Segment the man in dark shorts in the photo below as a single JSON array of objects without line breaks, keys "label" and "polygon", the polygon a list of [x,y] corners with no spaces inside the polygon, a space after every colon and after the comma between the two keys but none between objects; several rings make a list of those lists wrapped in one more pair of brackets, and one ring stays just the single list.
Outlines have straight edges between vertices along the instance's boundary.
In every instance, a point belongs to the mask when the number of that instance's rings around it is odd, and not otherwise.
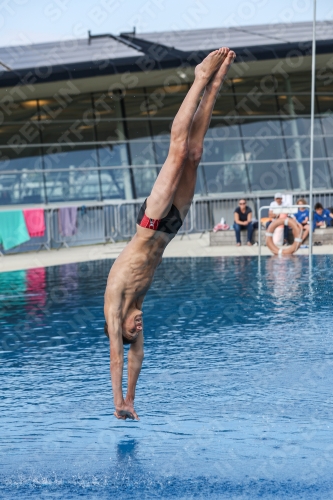
[{"label": "man in dark shorts", "polygon": [[[222,48],[209,54],[195,69],[195,79],[182,104],[173,122],[168,156],[158,176],[150,194],[140,211],[137,221],[137,233],[115,261],[110,271],[106,287],[104,308],[105,320],[105,332],[110,341],[110,353],[111,377],[115,408],[115,415],[118,419],[139,418],[134,408],[135,389],[143,361],[143,337],[142,304],[153,279],[155,271],[161,261],[164,250],[180,228],[192,202],[196,183],[197,169],[202,155],[204,138],[208,128],[217,96],[229,68],[235,57],[235,53],[227,48]],[[128,379],[127,396],[123,398],[122,381],[124,358],[123,344],[131,344],[128,354]]]},{"label": "man in dark shorts", "polygon": [[241,245],[241,233],[240,235],[241,230],[247,230],[247,245],[252,246],[253,225],[252,222],[252,209],[246,205],[246,200],[243,198],[239,200],[239,206],[235,209],[234,214],[234,227],[236,235],[236,245],[239,246]]}]

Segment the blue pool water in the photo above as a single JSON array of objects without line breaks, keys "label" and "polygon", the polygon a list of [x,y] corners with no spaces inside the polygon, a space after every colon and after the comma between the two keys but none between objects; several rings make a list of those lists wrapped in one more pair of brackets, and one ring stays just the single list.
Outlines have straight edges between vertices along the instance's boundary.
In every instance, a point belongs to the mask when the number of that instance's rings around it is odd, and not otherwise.
[{"label": "blue pool water", "polygon": [[163,498],[256,499],[333,499],[333,437],[332,256],[315,256],[311,273],[307,257],[263,258],[259,272],[257,258],[165,259],[156,274],[156,278],[144,304],[145,358],[137,392],[136,407],[141,422],[125,422],[114,419],[110,382],[108,342],[103,332],[103,296],[106,279],[112,260],[0,274],[0,384],[1,433],[0,438],[0,499],[145,499]]}]

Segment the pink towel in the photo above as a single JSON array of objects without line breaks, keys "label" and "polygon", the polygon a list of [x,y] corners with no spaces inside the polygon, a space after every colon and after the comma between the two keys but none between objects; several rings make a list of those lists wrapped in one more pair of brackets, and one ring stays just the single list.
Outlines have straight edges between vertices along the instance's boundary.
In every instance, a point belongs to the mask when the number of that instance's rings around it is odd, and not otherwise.
[{"label": "pink towel", "polygon": [[227,224],[222,224],[220,223],[215,226],[214,225],[213,232],[229,230],[230,228],[231,227]]},{"label": "pink towel", "polygon": [[44,236],[46,227],[45,224],[44,209],[27,209],[23,211],[25,220],[28,231],[30,237],[40,237]]}]

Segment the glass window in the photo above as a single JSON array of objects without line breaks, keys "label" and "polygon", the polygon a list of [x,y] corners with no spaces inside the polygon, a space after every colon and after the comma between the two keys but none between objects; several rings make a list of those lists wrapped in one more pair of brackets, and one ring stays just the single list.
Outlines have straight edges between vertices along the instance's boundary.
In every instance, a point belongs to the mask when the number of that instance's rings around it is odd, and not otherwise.
[{"label": "glass window", "polygon": [[230,163],[231,164],[217,166],[209,165],[203,165],[205,177],[207,192],[211,194],[225,192],[248,192],[248,182],[245,162],[236,164]]},{"label": "glass window", "polygon": [[150,137],[150,133],[148,120],[139,120],[137,121],[128,121],[127,125],[128,129],[128,133],[130,140],[129,144],[131,156],[131,161],[133,165],[150,165],[156,163],[155,158],[153,143]]},{"label": "glass window", "polygon": [[61,143],[61,144],[66,143],[92,142],[95,140],[94,133],[94,124],[85,124],[79,121],[77,123],[73,122],[46,121],[41,123],[43,142],[44,144]]},{"label": "glass window", "polygon": [[191,85],[178,83],[174,84],[170,83],[171,84],[167,83],[165,85],[161,86],[150,86],[145,88],[146,92],[148,96],[161,94],[162,96],[166,94],[167,95],[182,94],[180,95],[185,96],[188,91]]},{"label": "glass window", "polygon": [[[288,138],[285,140],[286,144],[287,154],[288,158],[294,159],[301,158],[310,158],[310,137],[295,137],[293,138]],[[314,158],[326,158],[326,148],[323,137],[314,136]]]},{"label": "glass window", "polygon": [[97,123],[96,128],[96,137],[97,141],[115,141],[126,140],[127,138],[124,132],[124,122],[119,120],[104,120]]},{"label": "glass window", "polygon": [[234,107],[238,114],[242,116],[263,115],[276,115],[278,112],[277,103],[275,95],[267,95],[259,92],[258,90],[258,94],[246,94],[242,95],[240,94],[236,94],[236,99],[237,103]]},{"label": "glass window", "polygon": [[238,125],[230,124],[227,119],[220,119],[214,116],[211,121],[210,127],[206,134],[206,138],[220,139],[225,139],[240,138],[240,130]]},{"label": "glass window", "polygon": [[333,95],[317,95],[317,100],[319,108],[319,112],[322,113],[328,113],[326,112],[332,113],[333,111]]},{"label": "glass window", "polygon": [[261,138],[272,137],[281,136],[281,125],[280,120],[273,120],[253,119],[250,120],[248,119],[241,124],[241,129],[243,138]]},{"label": "glass window", "polygon": [[150,193],[157,176],[157,172],[156,168],[134,168],[133,171],[134,178],[136,190],[136,194],[138,198],[143,197],[147,197]]},{"label": "glass window", "polygon": [[153,144],[152,140],[132,140],[129,144],[131,156],[131,165],[152,165],[156,164],[154,151]]},{"label": "glass window", "polygon": [[232,140],[222,140],[212,139],[208,137],[204,141],[204,148],[202,160],[205,164],[209,162],[214,162],[237,161],[238,158],[243,158],[241,140],[236,138]]},{"label": "glass window", "polygon": [[131,180],[131,174],[130,169],[126,168],[116,169],[103,170],[100,172],[102,189],[103,199],[131,199],[135,196],[133,196]]},{"label": "glass window", "polygon": [[169,140],[165,140],[160,137],[161,138],[156,138],[153,143],[154,151],[155,153],[156,163],[160,165],[163,165],[168,155],[170,142]]},{"label": "glass window", "polygon": [[311,93],[311,71],[306,71],[308,72],[290,73],[288,76],[290,83],[291,87],[291,91],[294,93],[304,92]]},{"label": "glass window", "polygon": [[148,119],[144,119],[140,120],[130,120],[126,122],[128,134],[130,140],[135,139],[146,138],[150,138],[151,137],[149,124]]},{"label": "glass window", "polygon": [[0,112],[0,123],[4,123],[13,122],[16,124],[18,122],[25,122],[29,120],[37,120],[37,100],[28,100],[30,101],[15,102],[8,104],[8,111],[6,112],[2,110]]},{"label": "glass window", "polygon": [[165,120],[151,118],[150,120],[152,132],[153,137],[158,137],[162,136],[165,139],[169,140],[170,138],[170,134],[173,121],[173,119]]},{"label": "glass window", "polygon": [[128,160],[127,151],[127,144],[111,144],[98,147],[98,151],[99,165],[102,166],[124,166],[129,164]]},{"label": "glass window", "polygon": [[324,140],[326,154],[325,156],[329,157],[327,158],[332,158],[333,156],[333,137],[325,137]]},{"label": "glass window", "polygon": [[289,189],[289,175],[287,162],[281,160],[271,163],[259,163],[261,164],[252,163],[248,164],[250,183],[252,191]]},{"label": "glass window", "polygon": [[27,121],[24,123],[6,124],[0,127],[0,140],[2,145],[12,145],[15,150],[15,146],[16,146],[34,144],[40,144],[40,132],[38,122],[34,121]]},{"label": "glass window", "polygon": [[50,146],[44,149],[44,161],[45,169],[62,169],[75,168],[79,169],[97,166],[97,154],[96,149],[82,146],[81,147],[77,146],[71,148],[67,146],[56,145],[54,146]]},{"label": "glass window", "polygon": [[309,171],[306,164],[309,162],[302,160],[288,161],[291,179],[292,187],[293,189],[297,189],[304,190],[308,189],[309,184],[306,175],[306,171]]},{"label": "glass window", "polygon": [[86,199],[93,200],[99,200],[101,197],[97,170],[91,168],[97,166],[97,154],[96,149],[85,147],[71,147],[59,145],[49,147],[44,149],[44,159],[47,200],[51,201],[82,200]]},{"label": "glass window", "polygon": [[[290,166],[293,188],[296,189],[309,189],[310,165],[309,161],[304,160],[302,161],[296,161],[290,162]],[[331,178],[327,163],[326,161],[318,160],[314,160],[314,169],[313,184],[314,188],[323,188],[327,189],[331,188]]]},{"label": "glass window", "polygon": [[321,117],[321,121],[322,125],[323,133],[328,136],[332,136],[333,138],[333,113],[327,113],[326,115]]},{"label": "glass window", "polygon": [[134,197],[129,169],[121,168],[116,169],[114,168],[106,169],[105,167],[122,166],[128,165],[127,148],[127,144],[113,144],[98,148],[99,163],[101,167],[104,167],[101,171],[101,179],[106,179],[102,183],[102,189],[103,199],[120,198],[130,199]]},{"label": "glass window", "polygon": [[70,168],[66,171],[56,172],[45,172],[45,181],[47,197],[48,201],[55,201],[94,200],[101,200],[99,179],[99,175],[97,170],[82,171],[74,168]]},{"label": "glass window", "polygon": [[93,95],[93,99],[96,121],[97,123],[103,119],[111,119],[122,118],[121,107],[121,103],[122,97],[118,94],[103,92],[105,93],[96,93]]},{"label": "glass window", "polygon": [[[286,136],[292,136],[296,137],[301,136],[310,136],[310,118],[296,118],[294,119],[284,119],[281,121],[283,133]],[[318,124],[315,119],[316,131],[318,128]]]},{"label": "glass window", "polygon": [[248,159],[253,161],[258,160],[279,160],[285,158],[285,154],[283,142],[281,138],[272,139],[268,139],[264,137],[247,138],[243,140],[244,148]]},{"label": "glass window", "polygon": [[57,91],[55,97],[39,100],[40,118],[42,120],[82,120],[84,124],[88,122],[88,125],[93,119],[94,115],[91,94],[85,94],[78,96],[79,91],[69,80],[64,86]]},{"label": "glass window", "polygon": [[331,181],[331,185],[333,188],[333,160],[328,160],[328,168],[329,176]]},{"label": "glass window", "polygon": [[199,165],[197,172],[197,176],[195,190],[195,194],[203,196],[208,194],[207,192],[204,168],[202,165]]},{"label": "glass window", "polygon": [[284,80],[282,76],[269,74],[266,74],[262,76],[252,77],[248,78],[236,77],[232,80],[235,93],[246,94],[251,93],[254,95],[257,93],[269,94],[273,94],[281,88],[284,84]]},{"label": "glass window", "polygon": [[166,85],[158,87],[152,87],[146,88],[147,96],[147,102],[149,115],[152,117],[174,117],[178,111],[180,106],[184,99],[190,86],[186,84],[180,84],[178,85]]},{"label": "glass window", "polygon": [[124,98],[125,115],[127,119],[134,118],[146,118],[149,114],[149,110],[147,107],[147,99],[145,95],[140,88],[140,92],[133,95],[126,95]]},{"label": "glass window", "polygon": [[4,148],[0,149],[0,171],[4,171],[21,170],[25,169],[30,170],[42,169],[41,151],[39,147],[28,147],[23,145],[23,146],[14,149],[10,148]]},{"label": "glass window", "polygon": [[317,71],[316,80],[316,92],[329,92],[333,93],[333,81],[331,76],[331,72],[326,65],[326,68],[322,66],[321,70]]},{"label": "glass window", "polygon": [[172,124],[172,120],[162,120],[151,118],[151,125],[152,133],[154,138],[153,145],[157,164],[163,164],[167,157],[169,149],[170,141],[170,132]]},{"label": "glass window", "polygon": [[185,95],[176,94],[174,95],[165,95],[154,93],[148,97],[148,106],[149,116],[154,117],[167,117],[174,118],[178,111],[184,99]]},{"label": "glass window", "polygon": [[[283,94],[278,96],[279,106],[282,113],[286,115],[290,114],[293,115],[310,115],[311,111],[311,95],[309,94],[302,95],[302,94]],[[315,108],[315,112],[318,113],[319,111],[316,102]]]},{"label": "glass window", "polygon": [[313,169],[314,170],[313,185],[314,188],[323,188],[328,189],[332,188],[332,182],[331,173],[328,162],[325,160],[314,160],[314,164]]},{"label": "glass window", "polygon": [[234,96],[231,94],[220,94],[217,99],[212,113],[213,116],[226,115],[235,111],[235,103]]},{"label": "glass window", "polygon": [[27,171],[19,174],[12,174],[0,173],[0,204],[2,205],[30,203],[41,203],[45,202],[44,195],[43,174],[40,172]]}]

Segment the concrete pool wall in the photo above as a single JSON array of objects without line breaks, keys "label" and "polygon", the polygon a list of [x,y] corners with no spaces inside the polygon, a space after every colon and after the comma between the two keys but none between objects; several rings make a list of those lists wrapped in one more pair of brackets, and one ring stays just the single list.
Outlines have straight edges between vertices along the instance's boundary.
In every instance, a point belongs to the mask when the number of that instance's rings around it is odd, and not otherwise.
[{"label": "concrete pool wall", "polygon": [[[114,243],[68,248],[57,250],[34,252],[23,254],[8,255],[0,257],[0,272],[4,272],[73,263],[80,262],[93,261],[103,259],[115,259],[126,245],[127,241],[126,242]],[[213,247],[209,245],[209,232],[202,234],[197,233],[183,236],[176,236],[166,249],[163,257],[205,257],[228,256],[258,256],[258,246],[254,246],[250,247],[246,246],[236,247],[236,245],[230,246],[217,246]],[[325,245],[313,248],[313,254],[333,254],[333,245]],[[296,255],[308,255],[308,249],[299,249]],[[262,255],[272,255],[268,248],[263,246],[262,249]]]}]

